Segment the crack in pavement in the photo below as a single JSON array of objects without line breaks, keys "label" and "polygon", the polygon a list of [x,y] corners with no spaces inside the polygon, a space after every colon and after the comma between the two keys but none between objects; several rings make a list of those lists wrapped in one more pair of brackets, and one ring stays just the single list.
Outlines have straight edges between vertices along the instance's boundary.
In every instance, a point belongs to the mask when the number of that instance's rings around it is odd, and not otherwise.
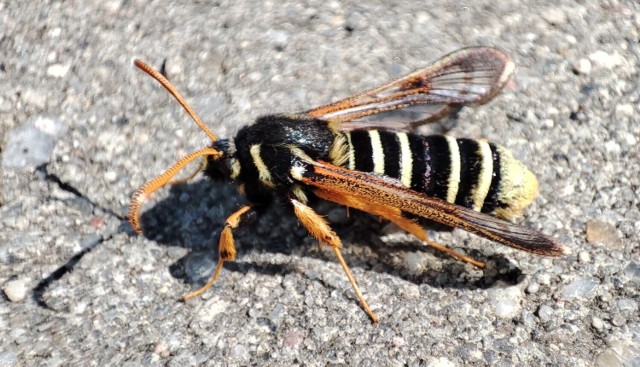
[{"label": "crack in pavement", "polygon": [[[40,281],[32,290],[32,299],[41,307],[54,311],[61,311],[51,306],[44,300],[44,295],[48,287],[68,273],[72,271],[75,266],[83,257],[94,249],[99,245],[113,238],[113,232],[105,236],[97,236],[96,239],[90,242],[78,253],[61,266],[59,267],[48,276]],[[104,207],[91,200],[79,190],[56,175],[48,171],[48,163],[37,167],[36,171],[42,174],[44,180],[55,184],[61,189],[72,194],[78,198],[85,200],[94,208],[102,210],[106,215],[110,215],[118,219],[122,222],[127,221],[127,218],[118,214],[112,210]]]}]

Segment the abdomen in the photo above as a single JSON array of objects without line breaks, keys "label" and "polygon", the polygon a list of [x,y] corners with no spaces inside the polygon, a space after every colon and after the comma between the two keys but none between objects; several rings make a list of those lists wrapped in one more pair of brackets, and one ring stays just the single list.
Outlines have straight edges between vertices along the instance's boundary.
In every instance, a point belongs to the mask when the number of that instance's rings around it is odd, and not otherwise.
[{"label": "abdomen", "polygon": [[334,146],[333,163],[354,170],[376,173],[397,179],[406,187],[426,195],[507,219],[520,215],[523,209],[531,203],[537,194],[538,184],[534,175],[507,150],[501,146],[480,140],[458,139],[442,135],[423,136],[416,134],[395,132],[380,130],[355,130],[343,134],[337,138]]}]

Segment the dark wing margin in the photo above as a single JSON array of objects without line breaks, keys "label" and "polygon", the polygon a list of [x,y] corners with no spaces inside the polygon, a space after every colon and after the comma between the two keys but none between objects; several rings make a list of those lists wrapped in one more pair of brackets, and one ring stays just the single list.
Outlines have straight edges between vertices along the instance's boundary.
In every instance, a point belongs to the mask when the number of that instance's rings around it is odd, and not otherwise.
[{"label": "dark wing margin", "polygon": [[496,96],[510,79],[514,69],[514,64],[508,56],[495,48],[485,47],[469,47],[452,52],[425,68],[367,92],[304,112],[309,116],[342,123],[340,130],[347,131],[359,128],[380,128],[400,130],[412,129],[419,125],[439,119],[465,105],[477,105],[487,103]]},{"label": "dark wing margin", "polygon": [[450,226],[462,229],[501,244],[521,250],[541,255],[552,256],[561,256],[571,253],[571,249],[552,238],[529,228],[508,222],[495,217],[437,199],[431,198],[404,187],[399,181],[374,174],[350,170],[322,162],[300,161],[292,170],[292,178],[314,189],[324,191],[323,197],[330,199],[329,193],[333,193],[338,197],[346,197],[350,200],[364,200],[372,205],[392,207],[408,213]]}]

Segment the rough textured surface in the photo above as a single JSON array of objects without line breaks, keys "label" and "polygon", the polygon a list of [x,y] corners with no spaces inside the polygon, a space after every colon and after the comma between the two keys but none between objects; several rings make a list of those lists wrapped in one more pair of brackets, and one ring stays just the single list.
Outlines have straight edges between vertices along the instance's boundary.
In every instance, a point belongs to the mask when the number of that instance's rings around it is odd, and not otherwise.
[{"label": "rough textured surface", "polygon": [[[0,196],[0,366],[47,365],[279,365],[493,365],[640,366],[640,321],[638,309],[640,280],[640,144],[640,7],[636,1],[547,1],[533,7],[517,1],[422,2],[388,1],[369,6],[356,1],[285,4],[278,2],[195,1],[187,4],[115,0],[58,2],[0,1],[0,140],[3,157]],[[218,283],[201,298],[184,304],[177,299],[212,270],[215,243],[225,216],[243,202],[233,189],[200,179],[159,193],[144,207],[145,236],[134,236],[125,219],[127,203],[134,188],[161,172],[181,155],[207,144],[206,137],[156,83],[132,67],[133,56],[161,66],[216,133],[225,137],[263,113],[301,110],[361,91],[413,70],[456,48],[479,44],[497,46],[512,55],[518,66],[514,85],[488,106],[463,110],[458,119],[428,126],[424,130],[486,139],[506,145],[538,175],[542,192],[521,222],[570,243],[575,254],[561,259],[548,259],[500,247],[460,231],[436,234],[435,238],[488,263],[488,269],[482,272],[434,252],[364,215],[344,216],[339,209],[327,208],[346,244],[344,253],[381,323],[373,326],[359,308],[344,275],[330,252],[320,249],[284,209],[269,209],[250,229],[239,235],[239,261],[226,266]]]}]

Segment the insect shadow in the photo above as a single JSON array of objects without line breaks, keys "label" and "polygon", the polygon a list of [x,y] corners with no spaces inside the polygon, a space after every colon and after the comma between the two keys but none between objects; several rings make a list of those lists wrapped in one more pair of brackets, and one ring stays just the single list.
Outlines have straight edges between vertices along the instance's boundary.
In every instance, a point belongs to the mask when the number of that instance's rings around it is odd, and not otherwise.
[{"label": "insect shadow", "polygon": [[[482,289],[489,288],[499,282],[511,285],[518,284],[524,278],[522,272],[500,253],[487,256],[476,250],[468,250],[467,254],[474,258],[487,262],[487,270],[469,272],[473,268],[434,249],[420,244],[417,240],[409,244],[386,245],[380,240],[385,224],[369,214],[351,210],[347,216],[345,208],[321,200],[315,206],[322,215],[342,213],[336,223],[330,223],[344,242],[344,258],[350,266],[395,276],[418,285],[427,285],[440,288]],[[210,275],[194,277],[187,269],[195,258],[211,259],[211,272],[217,260],[219,236],[227,216],[247,201],[238,193],[234,184],[195,180],[189,183],[171,186],[165,198],[148,204],[149,208],[140,216],[145,237],[167,246],[185,247],[191,252],[175,262],[170,268],[172,276],[189,284],[206,282]],[[244,221],[234,232],[238,253],[236,262],[226,262],[224,266],[226,270],[245,274],[251,271],[268,275],[284,275],[298,271],[294,265],[268,263],[248,259],[257,256],[245,256],[251,253],[276,253],[290,256],[307,257],[328,261],[335,261],[331,253],[319,251],[319,244],[310,238],[289,207],[275,203],[258,209],[258,213]],[[425,269],[419,273],[410,272],[401,264],[406,253],[421,251],[434,255],[443,264],[437,269]],[[327,215],[330,220],[336,215]]]}]

